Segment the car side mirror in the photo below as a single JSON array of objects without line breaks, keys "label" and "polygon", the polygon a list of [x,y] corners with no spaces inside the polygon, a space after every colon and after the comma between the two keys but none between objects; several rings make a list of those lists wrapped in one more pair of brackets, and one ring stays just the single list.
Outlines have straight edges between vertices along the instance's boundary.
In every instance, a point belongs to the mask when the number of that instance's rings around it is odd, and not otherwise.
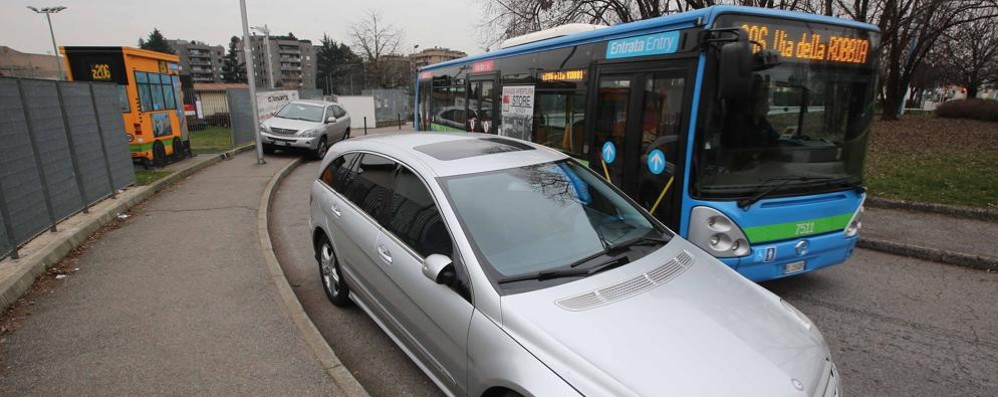
[{"label": "car side mirror", "polygon": [[451,258],[440,254],[432,254],[423,259],[422,272],[425,277],[438,284],[448,285],[454,280],[454,270]]},{"label": "car side mirror", "polygon": [[337,120],[338,119],[334,116],[330,116],[330,117],[326,119],[326,123],[335,123]]},{"label": "car side mirror", "polygon": [[745,32],[739,31],[735,41],[726,43],[720,48],[719,65],[719,88],[718,92],[721,99],[736,100],[746,99],[751,93],[752,82],[753,56],[751,49],[752,44],[748,40]]}]

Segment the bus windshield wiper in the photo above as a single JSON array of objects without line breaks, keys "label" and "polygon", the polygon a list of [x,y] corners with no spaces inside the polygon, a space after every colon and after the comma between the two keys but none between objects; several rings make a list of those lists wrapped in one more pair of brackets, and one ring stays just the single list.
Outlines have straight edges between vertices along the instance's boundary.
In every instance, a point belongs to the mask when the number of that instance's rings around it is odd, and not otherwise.
[{"label": "bus windshield wiper", "polygon": [[737,205],[742,209],[746,209],[766,196],[782,188],[791,182],[795,182],[821,180],[832,181],[842,179],[838,178],[823,176],[785,176],[783,177],[775,177],[763,179],[765,181],[780,181],[780,183],[774,185],[763,189],[751,197],[744,199],[738,201]]},{"label": "bus windshield wiper", "polygon": [[586,277],[604,271],[621,266],[630,262],[626,255],[589,268],[574,268],[572,267],[541,271],[522,275],[509,277],[498,280],[497,283],[502,284],[513,282],[532,280],[543,281],[557,278],[572,277]]}]

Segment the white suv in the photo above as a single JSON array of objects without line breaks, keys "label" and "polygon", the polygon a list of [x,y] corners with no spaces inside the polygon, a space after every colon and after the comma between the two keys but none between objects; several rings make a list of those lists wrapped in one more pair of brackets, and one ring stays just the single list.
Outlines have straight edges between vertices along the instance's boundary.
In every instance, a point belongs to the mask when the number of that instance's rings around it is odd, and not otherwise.
[{"label": "white suv", "polygon": [[300,100],[288,103],[270,119],[264,121],[260,126],[262,143],[264,152],[270,154],[276,150],[303,149],[310,151],[316,159],[321,159],[330,145],[349,138],[350,130],[350,116],[340,105],[332,102],[313,100]]}]

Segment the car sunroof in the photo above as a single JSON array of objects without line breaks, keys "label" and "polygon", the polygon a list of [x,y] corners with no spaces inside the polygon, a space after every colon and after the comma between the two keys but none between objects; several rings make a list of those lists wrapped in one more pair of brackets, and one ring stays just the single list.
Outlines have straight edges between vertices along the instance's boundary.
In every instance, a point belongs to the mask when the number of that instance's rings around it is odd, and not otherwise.
[{"label": "car sunroof", "polygon": [[456,140],[423,145],[414,147],[414,149],[442,161],[447,161],[467,158],[485,155],[518,151],[533,150],[534,148],[526,144],[510,139],[498,137],[487,137],[489,138],[467,139]]}]

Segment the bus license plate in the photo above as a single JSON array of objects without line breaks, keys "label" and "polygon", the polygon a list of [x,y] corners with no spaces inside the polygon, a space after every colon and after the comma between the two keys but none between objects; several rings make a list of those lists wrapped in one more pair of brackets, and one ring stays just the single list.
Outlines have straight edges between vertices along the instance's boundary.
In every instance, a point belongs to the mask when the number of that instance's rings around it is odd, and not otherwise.
[{"label": "bus license plate", "polygon": [[798,272],[804,270],[805,266],[805,261],[797,261],[799,262],[794,262],[786,264],[784,268],[784,274],[788,274]]}]

